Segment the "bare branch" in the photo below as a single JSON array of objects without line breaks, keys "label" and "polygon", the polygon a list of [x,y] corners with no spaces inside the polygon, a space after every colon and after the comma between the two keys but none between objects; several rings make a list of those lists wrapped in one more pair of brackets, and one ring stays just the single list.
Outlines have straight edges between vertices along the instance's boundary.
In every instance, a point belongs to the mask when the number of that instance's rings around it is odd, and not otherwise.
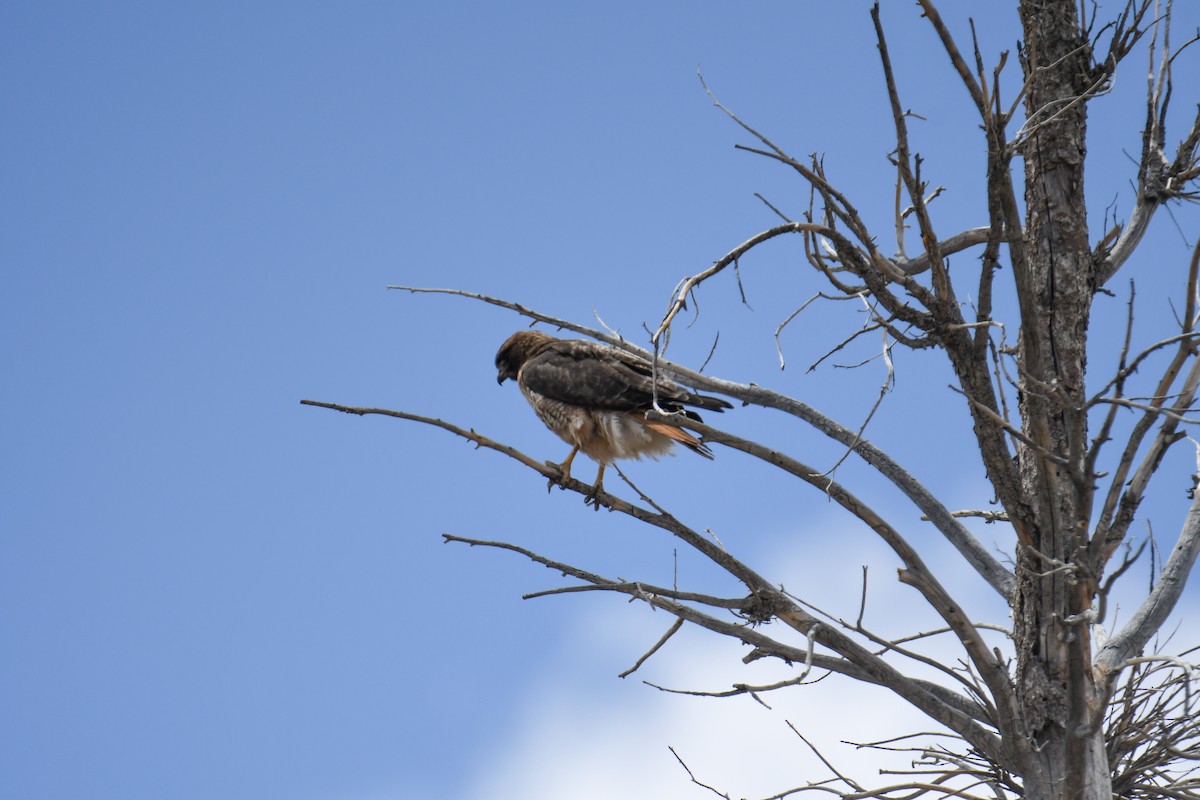
[{"label": "bare branch", "polygon": [[[1121,630],[1110,638],[1097,654],[1096,665],[1101,674],[1106,676],[1109,686],[1130,659],[1139,654],[1153,635],[1157,632],[1176,605],[1200,550],[1200,493],[1196,493],[1176,544],[1148,598]],[[1197,446],[1198,467],[1200,471],[1200,446]]]},{"label": "bare branch", "polygon": [[672,637],[676,633],[683,627],[684,620],[678,617],[663,636],[645,653],[640,657],[632,667],[617,676],[621,678],[624,678],[636,671]]},{"label": "bare branch", "polygon": [[[774,333],[775,344],[780,363],[780,370],[785,369],[786,364],[781,345],[780,337],[784,328],[789,324],[810,305],[819,298],[832,299],[822,293],[818,292],[803,303],[777,326]],[[849,299],[847,298],[836,298],[839,299]]]},{"label": "bare branch", "polygon": [[[1200,386],[1200,361],[1194,353],[1190,338],[1181,342],[1179,350],[1161,378],[1150,406],[1136,424],[1113,476],[1096,531],[1089,548],[1097,571],[1123,539],[1151,479],[1158,469],[1168,449],[1183,437],[1177,430],[1184,413],[1193,406]],[[1167,409],[1163,408],[1171,386],[1188,359],[1195,359],[1173,404]],[[1126,481],[1141,443],[1153,424],[1161,420],[1159,429],[1138,467]],[[1188,286],[1195,288],[1194,278],[1200,268],[1200,243],[1192,262],[1193,279]]]},{"label": "bare branch", "polygon": [[[1013,148],[1019,149],[1026,145],[1040,130],[1055,123],[1072,110],[1094,98],[1110,91],[1111,87],[1108,75],[1102,74],[1082,92],[1068,99],[1042,106],[1029,116],[1019,130],[1013,135],[1011,144]],[[1084,52],[1085,46],[1081,45],[1077,50],[1068,53],[1061,57],[1060,61],[1071,59]],[[1053,69],[1058,63],[1054,63],[1038,68],[1045,70]]]},{"label": "bare branch", "polygon": [[[1097,285],[1103,286],[1118,272],[1139,245],[1157,209],[1170,200],[1194,198],[1196,193],[1188,193],[1184,186],[1200,177],[1200,105],[1190,129],[1180,141],[1174,160],[1168,159],[1165,150],[1167,112],[1171,96],[1173,62],[1178,53],[1172,53],[1169,44],[1170,11],[1156,22],[1149,49],[1150,68],[1147,80],[1146,113],[1141,157],[1139,163],[1136,200],[1129,219],[1115,242],[1105,251],[1105,241],[1098,245],[1094,254],[1098,262]],[[1163,42],[1159,46],[1160,31]]]},{"label": "bare branch", "polygon": [[687,774],[692,783],[717,795],[725,800],[731,800],[728,794],[721,792],[713,787],[699,781],[691,770],[674,749],[673,747],[668,747],[670,751]]},{"label": "bare branch", "polygon": [[931,265],[931,252],[935,252],[944,257],[963,251],[975,246],[989,242],[991,227],[978,227],[966,230],[938,241],[935,247],[910,259],[897,256],[892,259],[897,269],[909,275],[919,274],[929,269]]},{"label": "bare branch", "polygon": [[783,234],[807,232],[828,236],[839,236],[836,232],[823,226],[802,222],[795,222],[777,226],[755,235],[728,253],[707,269],[684,279],[673,293],[673,299],[661,322],[651,337],[653,342],[657,344],[680,311],[686,307],[688,300],[695,288],[709,278],[719,273],[732,264],[736,263],[741,256],[758,245]]},{"label": "bare branch", "polygon": [[[1119,398],[1099,398],[1095,402],[1099,404],[1111,404],[1117,406],[1144,411],[1153,416],[1160,416],[1173,422],[1192,425],[1200,423],[1200,418],[1190,418],[1175,410],[1150,403],[1140,403],[1129,399]],[[1190,412],[1196,409],[1186,409]],[[1161,398],[1153,398],[1158,401]]]},{"label": "bare branch", "polygon": [[893,73],[887,44],[879,14],[879,6],[877,2],[872,6],[871,13],[891,107],[896,139],[895,162],[899,176],[912,203],[924,249],[927,254],[932,271],[934,292],[939,301],[953,303],[953,293],[950,287],[949,274],[943,262],[943,256],[937,249],[937,239],[924,197],[924,186],[919,177],[920,157],[915,157],[915,165],[909,149],[906,116],[902,109]]},{"label": "bare branch", "polygon": [[[895,385],[895,376],[894,367],[890,355],[891,344],[887,340],[886,334],[884,333],[881,354],[886,366],[886,373],[874,402],[856,433],[855,443],[862,439],[867,427],[887,395]],[[835,474],[837,469],[853,451],[853,444],[847,449],[830,468],[822,474],[831,475]]]},{"label": "bare branch", "polygon": [[981,117],[986,125],[991,114],[991,110],[983,89],[976,80],[932,0],[918,0],[924,16],[928,19],[935,30],[960,79],[968,91]]},{"label": "bare branch", "polygon": [[[555,468],[532,458],[512,447],[501,443],[482,435],[436,418],[382,408],[357,407],[312,400],[301,400],[299,404],[310,406],[324,408],[358,416],[379,415],[418,422],[440,428],[468,440],[477,446],[498,451],[522,463],[548,478],[557,478],[559,473]],[[578,484],[586,490],[586,485],[576,481],[571,481]]]}]

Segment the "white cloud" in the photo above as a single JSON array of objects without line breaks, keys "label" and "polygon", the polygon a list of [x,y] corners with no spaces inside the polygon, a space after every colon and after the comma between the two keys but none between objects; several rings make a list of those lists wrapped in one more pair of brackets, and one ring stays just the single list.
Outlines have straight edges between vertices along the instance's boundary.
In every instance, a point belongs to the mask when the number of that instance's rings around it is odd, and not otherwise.
[{"label": "white cloud", "polygon": [[[474,800],[595,800],[617,798],[701,798],[715,795],[693,784],[667,747],[672,746],[700,780],[733,797],[763,797],[810,782],[831,778],[831,772],[788,727],[788,720],[842,771],[869,786],[891,781],[879,769],[905,769],[913,756],[859,749],[842,742],[869,742],[940,727],[884,689],[833,676],[813,685],[790,688],[765,697],[771,710],[745,696],[729,699],[700,698],[664,693],[640,683],[643,679],[676,689],[723,691],[736,682],[763,684],[798,675],[798,668],[769,661],[741,664],[746,647],[688,625],[636,673],[623,681],[610,678],[632,664],[668,627],[672,618],[637,605],[622,608],[597,602],[572,622],[571,633],[545,654],[535,686],[504,742],[497,744],[479,765],[462,797]],[[915,591],[895,580],[896,557],[871,534],[818,520],[809,523],[823,535],[756,558],[758,564],[770,564],[772,576],[788,575],[788,589],[849,620],[856,619],[861,589],[861,563],[871,565],[866,625],[891,636],[927,630],[939,624]],[[969,612],[986,615],[981,621],[1005,624],[1003,604],[991,589],[968,573],[954,553],[930,562]],[[945,635],[927,640],[925,651],[952,663],[962,656],[955,639]],[[932,735],[914,739],[913,746],[939,741]],[[901,667],[913,674],[929,676],[910,663]],[[764,537],[797,542],[797,536]]]},{"label": "white cloud", "polygon": [[[576,621],[571,638],[549,655],[521,717],[513,720],[511,736],[481,763],[465,796],[478,800],[610,799],[616,797],[690,798],[713,795],[694,785],[667,747],[672,746],[694,772],[696,778],[736,797],[766,796],[798,785],[831,777],[830,771],[788,727],[788,720],[842,770],[873,784],[881,766],[906,767],[912,758],[856,749],[842,741],[870,741],[937,727],[887,691],[838,677],[764,696],[771,710],[745,696],[728,699],[697,698],[661,692],[639,682],[643,679],[678,689],[723,691],[735,682],[766,683],[798,675],[797,668],[771,662],[742,665],[743,645],[688,627],[626,681],[604,680],[593,666],[603,664],[613,675],[628,666],[660,636],[670,623],[668,615],[635,609],[617,611],[599,606]],[[904,615],[906,586],[895,592],[879,580],[880,617]],[[856,614],[859,587],[836,587],[853,606],[839,611]],[[808,569],[814,582],[805,586],[814,597],[822,595],[819,572]],[[779,563],[800,564],[798,551]],[[808,548],[803,558],[810,562],[814,553]],[[846,580],[830,573],[830,582]]]},{"label": "white cloud", "polygon": [[[467,796],[481,800],[570,798],[581,800],[621,797],[693,797],[703,790],[692,784],[667,747],[672,746],[701,780],[735,796],[765,796],[804,783],[831,777],[828,769],[786,725],[789,720],[843,770],[870,782],[883,762],[895,767],[906,764],[909,758],[886,758],[842,744],[841,740],[872,740],[931,728],[933,724],[883,690],[836,678],[766,697],[771,710],[744,696],[731,699],[697,698],[663,693],[644,685],[615,681],[603,686],[591,685],[551,666],[543,676],[541,691],[531,698],[521,719],[514,721],[512,737],[482,765]],[[777,668],[740,670],[728,644],[702,635],[673,649],[667,670],[652,670],[655,679],[676,688],[720,690],[756,671],[755,680],[771,680],[783,673]],[[617,637],[604,630],[610,621],[596,618],[585,626],[607,661],[614,651],[636,653],[628,628]],[[657,635],[641,624],[642,644]]]}]

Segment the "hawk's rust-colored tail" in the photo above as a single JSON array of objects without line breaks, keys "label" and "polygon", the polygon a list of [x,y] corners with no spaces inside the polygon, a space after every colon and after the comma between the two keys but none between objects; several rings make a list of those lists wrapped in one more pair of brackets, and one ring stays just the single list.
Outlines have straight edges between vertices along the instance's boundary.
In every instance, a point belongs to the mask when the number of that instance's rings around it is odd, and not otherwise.
[{"label": "hawk's rust-colored tail", "polygon": [[649,429],[683,445],[694,452],[712,461],[714,457],[709,447],[687,431],[664,422],[654,422],[646,420],[644,416],[634,417]]}]

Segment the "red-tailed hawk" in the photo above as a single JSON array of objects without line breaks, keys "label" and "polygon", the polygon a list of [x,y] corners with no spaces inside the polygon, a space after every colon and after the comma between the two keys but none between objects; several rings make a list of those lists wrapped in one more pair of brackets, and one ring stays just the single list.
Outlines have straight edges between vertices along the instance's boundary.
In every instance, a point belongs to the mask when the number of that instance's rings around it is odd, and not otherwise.
[{"label": "red-tailed hawk", "polygon": [[[580,450],[600,464],[591,497],[599,494],[606,465],[617,459],[657,457],[671,451],[676,442],[706,458],[714,458],[708,447],[688,431],[668,423],[646,420],[646,412],[652,408],[655,388],[651,364],[628,353],[590,341],[558,339],[538,331],[526,330],[513,334],[499,349],[495,360],[499,383],[514,377],[527,400],[546,426],[573,448],[559,467],[563,484],[569,479],[572,460]],[[700,417],[685,405],[719,412],[733,406],[724,400],[687,391],[660,375],[657,382],[657,400],[662,411],[681,412],[698,421]]]}]

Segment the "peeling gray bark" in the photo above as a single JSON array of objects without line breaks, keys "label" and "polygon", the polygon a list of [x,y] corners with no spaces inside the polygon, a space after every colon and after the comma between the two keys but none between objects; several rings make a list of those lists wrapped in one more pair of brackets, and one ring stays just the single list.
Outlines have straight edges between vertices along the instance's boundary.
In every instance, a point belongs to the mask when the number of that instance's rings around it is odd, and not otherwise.
[{"label": "peeling gray bark", "polygon": [[1024,37],[1023,67],[1029,86],[1025,104],[1027,133],[1023,141],[1026,216],[1023,240],[1024,259],[1013,263],[1022,312],[1019,352],[1022,430],[1029,441],[1017,449],[1023,506],[1008,513],[1022,519],[1026,537],[1018,551],[1014,627],[1017,655],[1016,684],[1033,747],[1025,781],[1027,800],[1109,800],[1111,787],[1100,716],[1104,700],[1094,684],[1089,627],[1065,622],[1089,610],[1094,592],[1076,559],[1088,540],[1091,481],[1085,469],[1088,435],[1085,396],[1086,352],[1092,299],[1096,284],[1084,200],[1087,104],[1078,100],[1088,88],[1087,41],[1081,36],[1075,0],[1033,0],[1019,4]]}]

